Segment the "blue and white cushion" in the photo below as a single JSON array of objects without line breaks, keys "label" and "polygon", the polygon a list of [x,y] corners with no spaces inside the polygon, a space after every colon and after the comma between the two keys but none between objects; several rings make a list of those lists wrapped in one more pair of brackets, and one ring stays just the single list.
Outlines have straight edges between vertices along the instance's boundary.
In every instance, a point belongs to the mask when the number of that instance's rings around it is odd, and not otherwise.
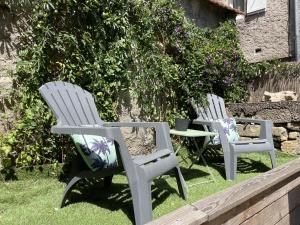
[{"label": "blue and white cushion", "polygon": [[[224,132],[226,135],[229,143],[240,140],[239,139],[239,135],[237,132],[237,128],[235,119],[231,117],[228,118],[215,120],[216,122],[220,122]],[[220,141],[219,135],[217,135],[213,137],[212,142],[215,145],[222,143]],[[218,132],[217,130],[213,129],[210,131],[214,132]]]},{"label": "blue and white cushion", "polygon": [[116,151],[114,141],[110,139],[100,136],[93,135],[89,135],[73,134],[71,136],[80,154],[83,158],[85,162],[92,171],[94,171],[105,168],[113,167],[118,165]]}]

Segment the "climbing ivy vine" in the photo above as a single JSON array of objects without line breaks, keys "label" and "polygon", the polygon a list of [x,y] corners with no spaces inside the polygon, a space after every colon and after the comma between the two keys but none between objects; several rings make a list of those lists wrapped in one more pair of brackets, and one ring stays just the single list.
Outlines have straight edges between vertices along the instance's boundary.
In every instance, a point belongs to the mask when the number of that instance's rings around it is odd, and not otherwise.
[{"label": "climbing ivy vine", "polygon": [[63,160],[65,155],[63,151],[69,144],[69,138],[50,134],[49,131],[55,120],[38,93],[38,88],[46,82],[57,80],[72,82],[91,92],[95,98],[97,107],[102,119],[111,121],[119,119],[116,110],[125,94],[135,97],[142,111],[142,119],[173,122],[176,116],[187,116],[188,108],[188,101],[191,97],[202,103],[206,92],[214,92],[225,97],[228,101],[238,101],[246,98],[246,83],[258,75],[259,67],[250,65],[245,61],[239,48],[237,33],[234,22],[230,21],[225,22],[215,29],[196,27],[193,22],[187,19],[175,0],[47,0],[40,0],[34,7],[28,32],[22,36],[20,57],[14,77],[14,98],[17,102],[16,111],[19,116],[14,128],[2,141],[2,164],[8,168],[15,165],[31,165]]}]

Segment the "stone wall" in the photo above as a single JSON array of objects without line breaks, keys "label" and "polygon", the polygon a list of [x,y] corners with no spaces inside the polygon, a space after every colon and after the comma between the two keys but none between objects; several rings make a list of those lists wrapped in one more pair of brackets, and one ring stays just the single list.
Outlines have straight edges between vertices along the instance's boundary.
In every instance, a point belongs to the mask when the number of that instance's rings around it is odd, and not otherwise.
[{"label": "stone wall", "polygon": [[0,5],[0,54],[0,135],[6,132],[10,128],[11,122],[14,117],[11,111],[11,103],[8,97],[12,87],[12,81],[10,77],[10,73],[15,69],[16,63],[18,60],[17,52],[19,47],[19,38],[22,32],[24,32],[26,28],[26,15],[18,16],[10,12],[9,9],[2,5]]},{"label": "stone wall", "polygon": [[[152,152],[154,148],[154,134],[153,129],[147,128],[121,128],[121,131],[125,138],[126,143],[129,150],[132,155],[145,154]],[[141,109],[138,104],[135,98],[128,93],[123,93],[120,95],[119,102],[117,112],[119,116],[119,120],[124,122],[125,121],[132,121],[136,122],[143,121],[147,121],[147,119],[141,116]]]},{"label": "stone wall", "polygon": [[[300,1],[298,0],[298,27],[299,31],[300,32]],[[298,38],[297,40],[298,44],[299,47],[300,45],[300,36]],[[298,55],[300,55],[300,49],[298,49]],[[300,34],[300,33],[299,32],[299,34],[300,35]],[[294,42],[294,39],[293,40]]]},{"label": "stone wall", "polygon": [[244,17],[239,15],[237,18],[237,27],[239,32],[240,42],[241,47],[246,59],[250,62],[256,62],[264,60],[278,59],[290,57],[289,35],[293,34],[289,29],[289,0],[267,0],[267,8],[265,12],[252,15]]},{"label": "stone wall", "polygon": [[7,73],[15,68],[16,61],[18,61],[17,52],[19,45],[19,40],[20,34],[24,31],[23,18],[18,17],[10,12],[6,7],[0,7],[0,31],[1,29],[0,36],[0,77],[4,77],[7,76]]},{"label": "stone wall", "polygon": [[[279,149],[284,152],[292,154],[300,154],[300,147],[299,136],[300,128],[299,126],[300,124],[296,124],[296,130],[294,125],[292,129],[291,129],[288,124],[281,124],[281,125],[273,127],[272,130],[274,144],[275,148]],[[247,140],[252,139],[259,138],[260,130],[260,125],[248,124],[237,124],[237,130],[241,137],[239,138],[242,140]]]},{"label": "stone wall", "polygon": [[[276,148],[288,153],[296,154],[300,154],[300,144],[299,140],[300,126],[300,102],[287,102],[283,101],[281,102],[270,102],[252,103],[248,103],[228,104],[227,108],[233,116],[242,117],[247,117],[261,119],[272,120],[274,126],[272,131],[274,144]],[[260,126],[258,125],[248,124],[244,125],[240,124],[237,127],[242,140],[243,139],[246,140],[250,138],[259,138]]]}]

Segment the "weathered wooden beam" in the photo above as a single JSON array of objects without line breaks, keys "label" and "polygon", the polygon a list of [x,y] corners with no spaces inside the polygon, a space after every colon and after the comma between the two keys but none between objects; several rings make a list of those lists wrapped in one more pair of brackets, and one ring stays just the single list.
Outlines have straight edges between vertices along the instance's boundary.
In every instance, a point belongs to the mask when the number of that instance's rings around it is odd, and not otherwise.
[{"label": "weathered wooden beam", "polygon": [[[259,196],[248,201],[245,205],[249,204],[251,206],[237,214],[232,216],[228,219],[224,225],[238,225],[242,223],[243,221],[248,220],[255,215],[260,213],[261,212],[265,213],[264,210],[270,205],[276,201],[284,196],[288,195],[288,193],[295,190],[299,190],[300,188],[299,183],[300,185],[300,177],[297,177],[297,178],[291,181],[291,182],[277,190],[276,191],[276,187],[274,187],[275,191],[271,190],[270,189],[271,194],[267,195],[262,198]],[[294,206],[289,206],[289,211],[293,210]]]},{"label": "weathered wooden beam", "polygon": [[168,224],[195,224],[216,225],[220,224],[235,225],[244,223],[247,224],[254,224],[250,221],[255,221],[255,218],[265,219],[272,218],[273,222],[268,224],[276,224],[300,205],[300,158],[293,161],[282,166],[269,171],[252,179],[243,182],[227,189],[221,192],[179,209],[154,221],[149,223],[149,225]]},{"label": "weathered wooden beam", "polygon": [[208,215],[210,220],[214,219],[221,214],[232,209],[236,207],[276,185],[287,179],[300,172],[300,158],[282,166],[269,171],[261,175],[249,180],[243,182],[232,187],[227,189],[220,193],[209,197],[204,200],[197,202],[193,204],[197,209],[202,211]]},{"label": "weathered wooden beam", "polygon": [[166,215],[160,218],[149,223],[149,224],[154,225],[171,225],[169,224],[176,225],[196,225],[201,224],[207,221],[208,217],[206,214],[198,210],[194,207],[190,205],[187,205]]}]

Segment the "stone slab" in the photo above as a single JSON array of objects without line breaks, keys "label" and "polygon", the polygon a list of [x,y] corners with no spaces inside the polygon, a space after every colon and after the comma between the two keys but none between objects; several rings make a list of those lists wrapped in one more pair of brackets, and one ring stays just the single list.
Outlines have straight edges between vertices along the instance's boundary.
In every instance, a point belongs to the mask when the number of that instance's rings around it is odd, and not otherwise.
[{"label": "stone slab", "polygon": [[273,127],[272,130],[273,139],[277,141],[282,141],[280,142],[288,140],[288,135],[287,130],[283,127]]},{"label": "stone slab", "polygon": [[237,103],[227,104],[227,107],[233,116],[238,117],[250,117],[260,119],[272,120],[274,124],[279,123],[283,123],[300,122],[300,101],[290,102],[283,101],[281,102],[270,102],[248,103]]},{"label": "stone slab", "polygon": [[281,150],[284,152],[292,154],[299,154],[300,152],[300,144],[298,140],[288,140],[290,141],[285,141],[281,143]]},{"label": "stone slab", "polygon": [[248,124],[244,125],[246,124],[237,124],[237,130],[240,136],[247,137],[259,137],[260,133],[260,125]]},{"label": "stone slab", "polygon": [[298,132],[292,131],[294,132],[289,132],[288,137],[290,140],[297,140],[299,136],[299,132]]}]

